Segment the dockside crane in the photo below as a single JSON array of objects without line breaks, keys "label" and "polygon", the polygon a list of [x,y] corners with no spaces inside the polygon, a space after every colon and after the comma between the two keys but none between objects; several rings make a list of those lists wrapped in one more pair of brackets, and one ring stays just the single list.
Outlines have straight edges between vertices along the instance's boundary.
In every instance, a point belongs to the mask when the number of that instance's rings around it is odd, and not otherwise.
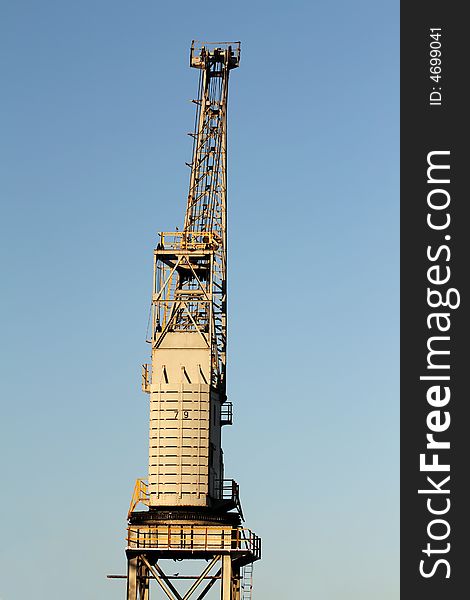
[{"label": "dockside crane", "polygon": [[[199,70],[199,91],[196,100],[196,123],[194,132],[189,189],[184,224],[181,231],[161,233],[155,250],[151,315],[151,363],[143,365],[142,388],[150,397],[150,414],[148,480],[137,479],[128,515],[127,548],[127,600],[149,600],[152,580],[157,591],[174,600],[202,599],[208,595],[215,584],[219,584],[221,600],[237,600],[251,598],[251,580],[252,564],[261,557],[261,539],[242,525],[243,517],[237,482],[225,478],[221,437],[222,426],[232,424],[232,404],[227,400],[226,379],[227,313],[227,239],[226,216],[227,188],[227,107],[229,75],[240,63],[240,43],[206,43],[192,42],[189,65]],[[201,573],[193,576],[167,575],[165,559],[196,561],[203,558],[206,563]],[[179,579],[193,581],[184,593]]]}]

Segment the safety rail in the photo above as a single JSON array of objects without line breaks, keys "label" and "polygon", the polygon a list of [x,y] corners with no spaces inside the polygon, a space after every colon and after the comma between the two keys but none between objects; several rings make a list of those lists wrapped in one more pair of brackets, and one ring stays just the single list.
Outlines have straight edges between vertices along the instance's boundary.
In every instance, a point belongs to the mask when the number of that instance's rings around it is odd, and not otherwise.
[{"label": "safety rail", "polygon": [[231,479],[223,479],[216,482],[218,488],[219,498],[223,500],[231,502],[238,512],[242,520],[244,520],[244,518],[240,500],[239,488],[239,484],[235,480]]},{"label": "safety rail", "polygon": [[233,404],[230,402],[225,402],[225,403],[221,405],[221,425],[232,425],[233,419]]},{"label": "safety rail", "polygon": [[133,493],[128,513],[128,519],[130,518],[135,509],[140,502],[147,506],[149,505],[149,497],[148,486],[147,482],[143,479],[137,479],[135,484]]},{"label": "safety rail", "polygon": [[150,393],[151,377],[151,364],[146,363],[142,365],[142,391],[146,393]]},{"label": "safety rail", "polygon": [[222,480],[218,480],[217,483],[219,494],[221,499],[227,500],[231,500],[236,503],[239,499],[239,485],[235,480],[231,479],[224,479]]},{"label": "safety rail", "polygon": [[183,232],[159,232],[160,242],[156,249],[169,250],[167,249],[183,250],[216,249],[221,245],[221,240],[219,235],[212,231],[195,232],[191,231]]},{"label": "safety rail", "polygon": [[261,557],[261,539],[249,529],[226,526],[207,526],[176,523],[174,524],[161,524],[141,526],[129,526],[127,538],[128,549],[177,550],[192,552],[205,551],[242,552],[252,554],[255,561]]}]

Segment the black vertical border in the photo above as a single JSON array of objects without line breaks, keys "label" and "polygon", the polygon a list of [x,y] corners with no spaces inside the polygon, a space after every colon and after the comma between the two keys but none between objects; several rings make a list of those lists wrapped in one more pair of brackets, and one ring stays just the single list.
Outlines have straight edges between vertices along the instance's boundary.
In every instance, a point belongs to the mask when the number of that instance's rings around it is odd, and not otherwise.
[{"label": "black vertical border", "polygon": [[[467,511],[470,483],[470,396],[469,391],[470,365],[469,296],[468,292],[470,221],[466,216],[470,205],[469,182],[470,177],[469,128],[469,107],[464,90],[469,87],[469,26],[464,17],[465,2],[419,1],[401,3],[400,81],[401,113],[401,259],[401,491],[401,561],[401,600],[450,600],[470,597],[470,531]],[[454,310],[442,307],[435,310],[450,312],[451,326],[448,333],[450,354],[440,362],[450,361],[450,379],[451,400],[445,409],[451,413],[450,429],[434,437],[450,441],[451,449],[439,451],[439,462],[450,462],[450,473],[421,473],[419,466],[419,454],[426,452],[427,415],[433,409],[426,400],[426,392],[431,383],[420,381],[420,375],[427,375],[427,342],[430,335],[439,335],[435,328],[429,330],[425,319],[432,310],[427,303],[427,269],[434,264],[426,256],[427,246],[436,249],[446,243],[451,251],[450,261],[445,261],[445,250],[437,262],[444,268],[447,264],[451,270],[450,283],[440,286],[443,292],[449,287],[458,288],[461,298],[460,307]],[[450,150],[450,185],[444,186],[451,195],[450,212],[451,222],[447,231],[434,231],[427,226],[427,195],[433,185],[427,183],[427,153],[437,150]],[[427,528],[430,522],[439,515],[430,515],[426,504],[428,496],[418,494],[418,489],[432,488],[426,481],[427,474],[439,482],[450,474],[449,495],[433,494],[434,508],[444,508],[447,496],[451,503],[449,512],[440,517],[448,521],[451,529],[448,538],[438,542],[429,538]],[[437,84],[430,79],[430,28],[442,28],[442,77]],[[425,560],[424,570],[429,574],[440,557],[450,564],[450,577],[446,579],[447,569],[445,564],[438,565],[433,576],[426,578],[419,573],[420,561]],[[429,96],[433,86],[442,89],[442,106],[429,106]],[[442,550],[450,544],[449,552],[427,556],[423,551],[429,542],[433,548]],[[438,535],[445,534],[445,525],[434,525],[432,531]]]}]

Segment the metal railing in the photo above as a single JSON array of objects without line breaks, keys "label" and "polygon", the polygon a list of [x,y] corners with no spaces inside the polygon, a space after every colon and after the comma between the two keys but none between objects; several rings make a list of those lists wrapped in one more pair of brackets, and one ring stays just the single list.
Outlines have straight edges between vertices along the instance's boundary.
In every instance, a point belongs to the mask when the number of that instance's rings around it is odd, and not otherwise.
[{"label": "metal railing", "polygon": [[224,479],[217,482],[216,483],[219,495],[219,499],[231,502],[238,512],[242,520],[244,520],[244,518],[240,500],[239,485],[235,480],[231,479]]},{"label": "metal railing", "polygon": [[151,364],[146,363],[142,365],[142,391],[146,393],[150,393],[151,377]]},{"label": "metal railing", "polygon": [[233,406],[231,402],[225,402],[225,403],[221,405],[221,425],[232,425],[233,419]]},{"label": "metal railing", "polygon": [[153,526],[136,527],[131,525],[128,529],[127,542],[129,549],[178,550],[191,552],[204,551],[238,552],[244,552],[253,555],[253,559],[257,560],[261,555],[261,539],[249,529],[226,526],[205,526],[176,523],[174,524],[157,524]]},{"label": "metal railing", "polygon": [[128,520],[134,511],[138,504],[141,503],[148,506],[149,500],[148,483],[143,479],[137,479],[135,484],[133,493],[128,513]]},{"label": "metal railing", "polygon": [[230,500],[236,503],[239,499],[239,485],[234,479],[230,479],[217,480],[217,485],[220,499],[226,500]]},{"label": "metal railing", "polygon": [[169,249],[182,250],[215,249],[220,246],[221,242],[220,236],[218,236],[215,232],[211,231],[193,232],[195,231],[183,231],[179,232],[159,232],[160,242],[156,249],[168,250]]}]

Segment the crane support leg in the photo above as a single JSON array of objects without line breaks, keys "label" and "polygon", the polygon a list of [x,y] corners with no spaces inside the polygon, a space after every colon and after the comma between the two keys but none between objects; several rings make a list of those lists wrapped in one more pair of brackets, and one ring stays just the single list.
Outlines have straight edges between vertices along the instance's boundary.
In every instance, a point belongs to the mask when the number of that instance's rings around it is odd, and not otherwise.
[{"label": "crane support leg", "polygon": [[221,592],[221,600],[232,600],[232,565],[231,556],[227,555],[223,557],[222,577]]},{"label": "crane support leg", "polygon": [[241,590],[240,567],[236,566],[232,564],[232,600],[240,600],[241,596]]},{"label": "crane support leg", "polygon": [[137,600],[137,572],[138,560],[137,556],[132,558],[129,558],[128,562],[127,583],[127,600]]},{"label": "crane support leg", "polygon": [[139,596],[140,600],[149,600],[149,570],[146,564],[141,560],[138,571],[138,574]]}]

